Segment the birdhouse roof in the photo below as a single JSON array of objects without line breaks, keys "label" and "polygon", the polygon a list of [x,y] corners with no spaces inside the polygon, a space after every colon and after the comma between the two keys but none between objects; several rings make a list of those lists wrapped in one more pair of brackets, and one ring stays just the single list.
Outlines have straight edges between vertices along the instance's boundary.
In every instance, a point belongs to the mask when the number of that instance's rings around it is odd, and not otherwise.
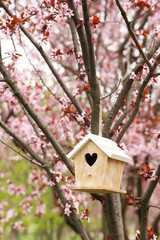
[{"label": "birdhouse roof", "polygon": [[118,160],[126,162],[129,162],[133,159],[126,154],[125,153],[122,149],[117,146],[117,143],[116,143],[109,139],[99,136],[92,134],[88,134],[88,135],[84,137],[82,141],[77,144],[74,148],[67,156],[69,158],[74,158],[74,157],[87,143],[91,141],[95,143],[108,157]]}]

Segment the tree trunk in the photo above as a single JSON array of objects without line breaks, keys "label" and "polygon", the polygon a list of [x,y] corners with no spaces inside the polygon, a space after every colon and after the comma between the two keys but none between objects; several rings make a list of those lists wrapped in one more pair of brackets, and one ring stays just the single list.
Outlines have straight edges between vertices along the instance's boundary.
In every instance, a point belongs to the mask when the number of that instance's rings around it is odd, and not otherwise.
[{"label": "tree trunk", "polygon": [[107,224],[110,234],[111,238],[112,238],[115,240],[124,240],[124,231],[122,218],[122,214],[121,203],[120,194],[106,194],[106,198],[105,203],[103,206],[104,214]]}]

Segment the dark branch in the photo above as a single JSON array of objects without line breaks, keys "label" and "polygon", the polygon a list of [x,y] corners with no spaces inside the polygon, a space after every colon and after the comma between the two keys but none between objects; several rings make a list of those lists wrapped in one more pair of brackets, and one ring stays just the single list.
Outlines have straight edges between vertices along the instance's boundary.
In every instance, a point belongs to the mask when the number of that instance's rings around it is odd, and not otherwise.
[{"label": "dark branch", "polygon": [[63,149],[59,143],[57,141],[46,125],[44,124],[42,120],[34,110],[26,99],[14,81],[13,81],[11,76],[7,71],[3,65],[2,61],[0,59],[0,70],[6,82],[12,90],[14,92],[15,96],[18,100],[24,107],[29,114],[34,120],[38,126],[40,128],[47,138],[51,143],[54,148],[60,156],[61,157],[63,161],[71,172],[72,174],[73,172],[73,167],[70,161],[67,157]]},{"label": "dark branch", "polygon": [[44,160],[40,157],[39,157],[37,153],[33,151],[33,149],[27,144],[10,129],[4,122],[0,121],[0,125],[9,135],[13,137],[13,139],[17,141],[20,145],[21,147],[22,145],[22,148],[26,150],[26,152],[30,154],[30,156],[43,166],[46,166],[46,164]]},{"label": "dark branch", "polygon": [[94,46],[92,36],[90,23],[89,18],[89,13],[88,4],[86,0],[82,0],[82,5],[84,22],[85,30],[87,38],[87,41],[89,53],[90,76],[91,78],[89,79],[91,96],[93,100],[93,105],[91,123],[91,132],[95,134],[100,134],[100,126],[101,122],[100,115],[101,114],[100,109],[100,88],[99,83],[97,79],[96,72],[96,66],[95,59]]},{"label": "dark branch", "polygon": [[[20,28],[22,31],[26,36],[39,52],[40,54],[43,58],[50,69],[52,73],[55,77],[60,85],[64,91],[65,93],[71,101],[72,103],[80,114],[84,111],[83,110],[79,104],[76,99],[70,92],[68,88],[65,84],[63,80],[62,80],[52,64],[48,56],[41,46],[37,43],[31,34],[31,33],[28,32],[22,24],[19,24]],[[4,8],[8,15],[12,17],[13,15],[12,13],[2,1],[0,1],[0,6]],[[84,120],[88,122],[88,119],[84,118]]]},{"label": "dark branch", "polygon": [[119,1],[120,0],[115,0],[118,7],[125,22],[127,26],[129,32],[139,51],[145,62],[151,71],[151,69],[152,67],[147,57],[144,53],[134,33],[132,29],[131,24],[128,19],[126,13],[122,7]]},{"label": "dark branch", "polygon": [[148,217],[149,206],[148,204],[153,193],[158,183],[160,176],[160,164],[159,164],[155,173],[155,174],[157,177],[158,178],[154,181],[151,181],[149,185],[142,198],[141,216],[141,220],[140,233],[140,240],[148,239],[147,238],[147,233]]}]

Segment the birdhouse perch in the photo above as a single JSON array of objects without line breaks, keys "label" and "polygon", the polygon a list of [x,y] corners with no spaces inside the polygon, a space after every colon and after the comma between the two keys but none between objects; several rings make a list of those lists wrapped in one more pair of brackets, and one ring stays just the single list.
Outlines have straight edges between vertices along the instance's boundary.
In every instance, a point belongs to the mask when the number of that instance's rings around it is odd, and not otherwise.
[{"label": "birdhouse perch", "polygon": [[77,144],[71,152],[67,155],[69,159],[74,159],[75,163],[75,186],[70,189],[75,190],[92,193],[126,193],[126,191],[121,189],[120,188],[123,170],[125,162],[130,162],[132,159],[127,155],[126,155],[122,149],[118,147],[116,143],[109,139],[92,134],[88,134],[81,142]]}]

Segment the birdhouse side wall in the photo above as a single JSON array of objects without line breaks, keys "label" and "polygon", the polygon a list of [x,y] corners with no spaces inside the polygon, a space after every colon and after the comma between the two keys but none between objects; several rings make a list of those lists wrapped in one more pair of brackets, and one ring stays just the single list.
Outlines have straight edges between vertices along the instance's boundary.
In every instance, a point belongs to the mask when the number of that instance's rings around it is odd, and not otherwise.
[{"label": "birdhouse side wall", "polygon": [[124,163],[123,161],[115,160],[117,159],[108,158],[107,167],[107,174],[105,175],[104,184],[105,187],[111,187],[118,188],[119,190],[121,183],[122,175],[123,173]]},{"label": "birdhouse side wall", "polygon": [[[91,187],[89,186],[98,187],[103,187],[104,182],[106,177],[107,169],[107,165],[108,157],[94,142],[90,141],[76,154],[75,158],[74,156],[75,164],[75,170],[76,186],[82,187]],[[91,155],[94,153],[98,154],[97,155],[97,158],[95,162],[91,167],[86,161],[85,154],[88,153]]]}]

